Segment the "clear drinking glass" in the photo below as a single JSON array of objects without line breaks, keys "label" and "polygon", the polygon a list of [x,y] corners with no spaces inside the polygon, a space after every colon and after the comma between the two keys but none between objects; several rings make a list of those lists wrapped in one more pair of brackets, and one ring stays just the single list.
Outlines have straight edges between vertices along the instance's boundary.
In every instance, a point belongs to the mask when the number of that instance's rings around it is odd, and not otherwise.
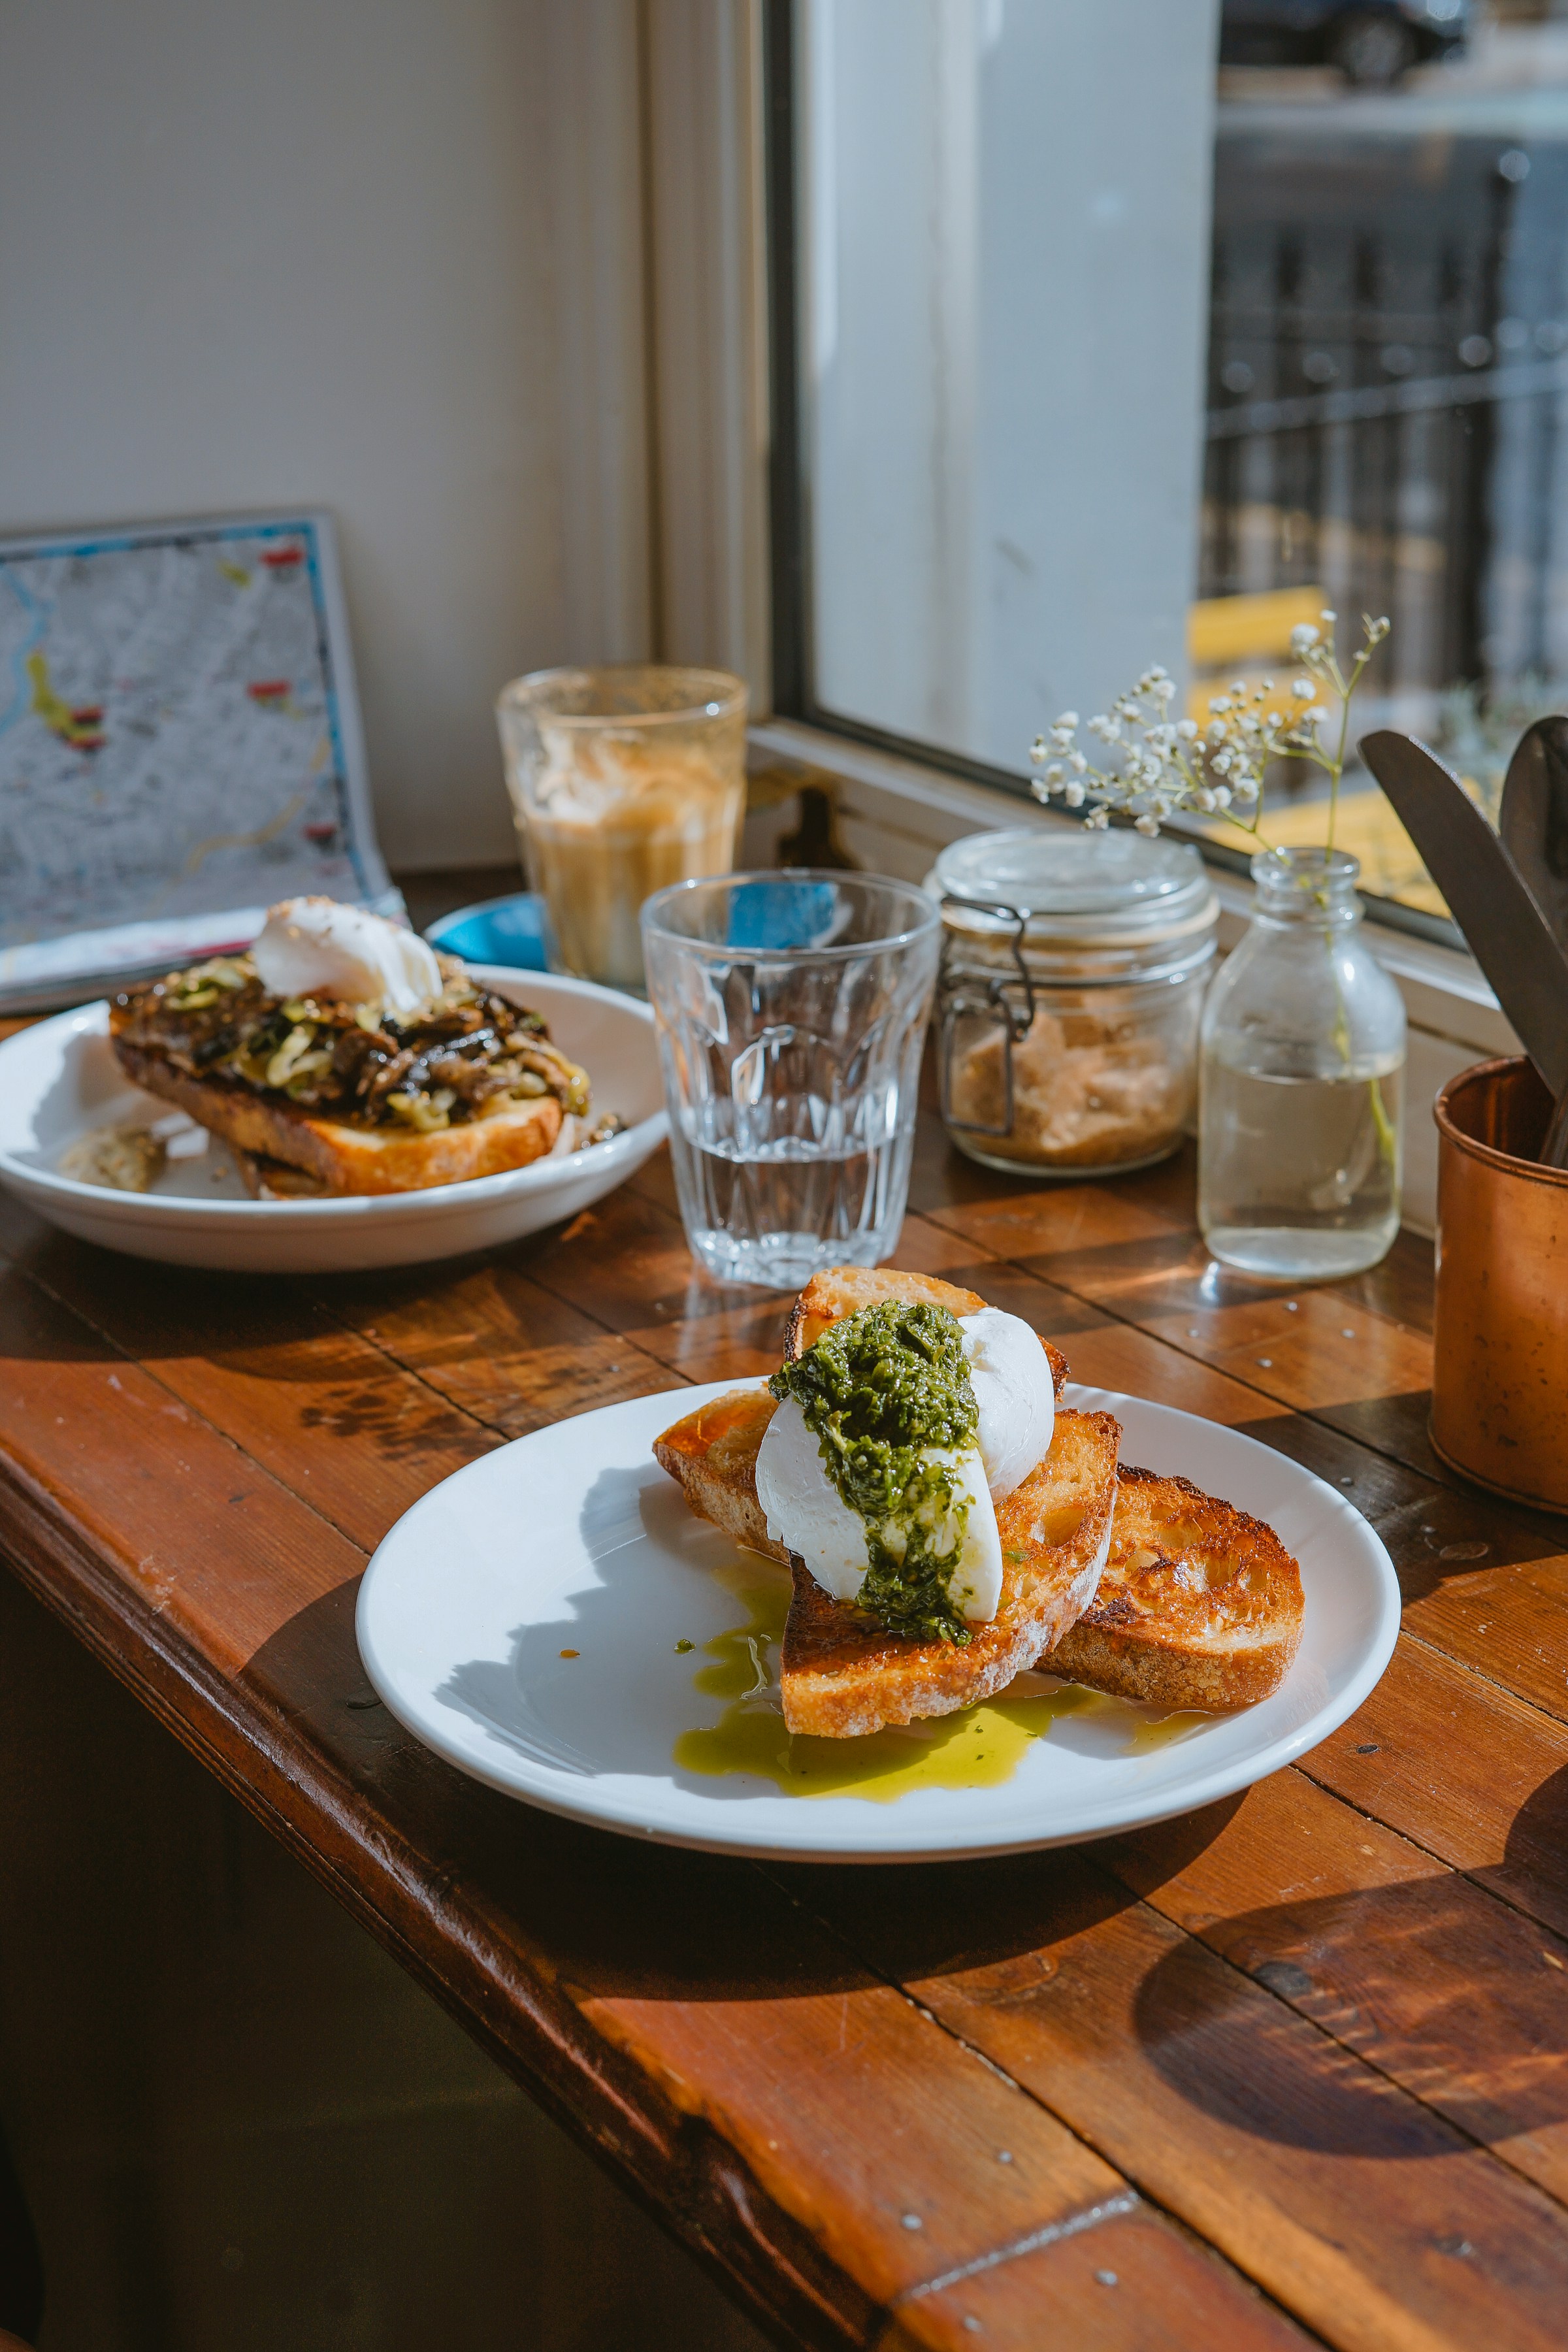
[{"label": "clear drinking glass", "polygon": [[681,879],[730,870],[744,801],[747,687],[734,675],[709,669],[629,664],[545,670],[512,681],[499,695],[497,715],[523,856],[531,886],[543,896],[553,929],[553,968],[610,985],[640,990],[644,982],[637,915],[648,895]]},{"label": "clear drinking glass", "polygon": [[656,1013],[677,1183],[689,1246],[714,1278],[797,1289],[819,1268],[839,1263],[871,1266],[892,1252],[904,1215],[913,1139],[920,1058],[939,956],[941,919],[923,891],[897,881],[849,873],[803,870],[743,874],[667,888],[643,908],[642,928],[648,992]]},{"label": "clear drinking glass", "polygon": [[1297,849],[1258,856],[1251,864],[1258,892],[1253,924],[1210,988],[1201,1032],[1198,1213],[1204,1238],[1215,1258],[1247,1272],[1283,1279],[1330,1278],[1362,1270],[1382,1260],[1399,1223],[1405,1019],[1402,996],[1362,939],[1357,860],[1343,853]]}]

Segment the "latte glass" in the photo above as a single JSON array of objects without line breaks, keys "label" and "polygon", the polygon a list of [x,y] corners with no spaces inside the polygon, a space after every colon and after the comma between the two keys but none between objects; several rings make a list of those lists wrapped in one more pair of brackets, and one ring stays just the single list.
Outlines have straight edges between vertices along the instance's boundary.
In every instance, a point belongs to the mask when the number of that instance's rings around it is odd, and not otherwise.
[{"label": "latte glass", "polygon": [[747,689],[742,680],[721,671],[646,664],[545,670],[517,679],[501,690],[496,711],[523,858],[532,886],[545,899],[552,935],[552,967],[575,976],[637,991],[643,985],[638,913],[648,895],[681,878],[723,873],[731,867],[744,800]]}]

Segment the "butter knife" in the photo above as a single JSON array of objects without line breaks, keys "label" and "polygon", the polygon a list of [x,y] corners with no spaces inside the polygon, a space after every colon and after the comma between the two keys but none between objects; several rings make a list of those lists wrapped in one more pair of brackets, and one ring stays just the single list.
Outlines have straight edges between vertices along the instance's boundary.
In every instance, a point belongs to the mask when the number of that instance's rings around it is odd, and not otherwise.
[{"label": "butter knife", "polygon": [[1454,775],[1423,744],[1393,730],[1378,730],[1361,740],[1361,756],[1394,806],[1556,1106],[1542,1156],[1545,1165],[1562,1166],[1568,1150],[1568,960],[1503,843]]},{"label": "butter knife", "polygon": [[1534,722],[1522,735],[1510,760],[1501,796],[1498,829],[1522,877],[1560,942],[1568,948],[1568,717],[1550,716]]}]

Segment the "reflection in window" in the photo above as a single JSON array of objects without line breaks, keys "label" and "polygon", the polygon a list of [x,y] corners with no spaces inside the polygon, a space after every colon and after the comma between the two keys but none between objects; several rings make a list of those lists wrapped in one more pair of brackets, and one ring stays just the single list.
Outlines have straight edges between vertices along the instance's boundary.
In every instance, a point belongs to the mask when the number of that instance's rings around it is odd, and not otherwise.
[{"label": "reflection in window", "polygon": [[[1363,611],[1389,614],[1395,625],[1360,716],[1363,726],[1392,722],[1443,742],[1494,808],[1508,749],[1528,719],[1562,705],[1568,671],[1568,25],[1478,18],[1465,50],[1372,93],[1314,64],[1223,71],[1215,129],[1212,292],[1199,592],[1190,638],[1200,705],[1220,674],[1257,675],[1284,655],[1291,625],[1325,602],[1352,625]],[[1373,888],[1435,909],[1441,905],[1384,804],[1364,778],[1348,836]],[[1306,836],[1316,816],[1301,809],[1275,830]]]}]

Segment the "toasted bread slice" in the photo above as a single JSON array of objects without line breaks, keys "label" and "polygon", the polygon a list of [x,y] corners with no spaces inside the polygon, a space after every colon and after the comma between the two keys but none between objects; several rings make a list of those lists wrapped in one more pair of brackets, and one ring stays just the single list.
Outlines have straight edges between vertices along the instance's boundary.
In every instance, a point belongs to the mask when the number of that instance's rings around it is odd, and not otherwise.
[{"label": "toasted bread slice", "polygon": [[655,1441],[653,1451],[661,1466],[680,1485],[690,1509],[746,1547],[787,1563],[789,1555],[784,1546],[769,1536],[755,1485],[755,1465],[762,1440],[776,1409],[776,1402],[764,1387],[732,1391],[675,1424]]},{"label": "toasted bread slice", "polygon": [[[960,1318],[978,1312],[989,1304],[981,1296],[933,1277],[894,1268],[838,1267],[821,1271],[813,1276],[795,1302],[785,1330],[784,1355],[789,1360],[802,1358],[832,1324],[886,1298],[942,1306]],[[1050,1364],[1056,1395],[1059,1402],[1068,1376],[1067,1360],[1049,1340],[1041,1340]]]},{"label": "toasted bread slice", "polygon": [[886,1298],[938,1305],[961,1317],[980,1311],[987,1303],[978,1295],[931,1276],[899,1269],[843,1266],[821,1270],[813,1276],[795,1301],[786,1328],[784,1348],[785,1359],[799,1360],[833,1323]]},{"label": "toasted bread slice", "polygon": [[997,1509],[1004,1562],[1002,1598],[994,1619],[973,1627],[968,1645],[919,1641],[891,1633],[873,1617],[828,1595],[797,1558],[792,1561],[794,1589],[783,1645],[781,1689],[785,1724],[791,1732],[843,1738],[955,1711],[1001,1690],[1069,1627],[1093,1596],[1111,1535],[1120,1425],[1111,1415],[1060,1411],[1047,1457]]},{"label": "toasted bread slice", "polygon": [[[1110,1537],[1120,1426],[1111,1416],[1059,1411],[1048,1456],[997,1510],[1004,1560],[1003,1598],[995,1619],[975,1628],[966,1647],[891,1634],[873,1617],[829,1596],[797,1559],[784,1645],[781,1684],[786,1725],[793,1731],[845,1737],[953,1710],[999,1690],[1056,1640],[1091,1599]],[[655,1456],[681,1486],[690,1508],[749,1548],[788,1561],[785,1547],[770,1538],[755,1489],[756,1454],[776,1404],[765,1389],[732,1391],[668,1429],[654,1443]]]},{"label": "toasted bread slice", "polygon": [[330,1196],[319,1180],[302,1169],[278,1160],[236,1150],[233,1155],[242,1181],[252,1197],[262,1200],[290,1199],[322,1199]]},{"label": "toasted bread slice", "polygon": [[[829,1596],[796,1559],[780,1680],[786,1725],[792,1731],[842,1738],[952,1711],[999,1690],[1070,1624],[1093,1593],[1110,1535],[1120,1429],[1112,1416],[1059,1412],[1048,1456],[997,1510],[1004,1559],[1003,1597],[995,1619],[974,1628],[967,1645],[917,1641],[889,1633],[875,1617]],[[735,1390],[665,1432],[655,1444],[656,1457],[680,1484],[691,1508],[750,1548],[785,1560],[792,1556],[769,1535],[755,1489],[756,1455],[775,1404],[765,1390]],[[797,1301],[786,1334],[786,1354],[797,1359],[836,1320],[889,1297],[942,1305],[960,1315],[979,1311],[983,1298],[931,1277],[889,1269],[842,1268],[816,1275]],[[1061,1353],[1044,1341],[1058,1396],[1068,1373]]]},{"label": "toasted bread slice", "polygon": [[353,1126],[318,1116],[247,1087],[190,1076],[161,1055],[118,1037],[113,1047],[122,1068],[145,1089],[176,1105],[243,1153],[289,1163],[314,1178],[324,1192],[335,1195],[381,1194],[416,1190],[496,1173],[532,1163],[551,1151],[563,1129],[563,1107],[553,1095],[546,1094],[508,1107],[506,1111],[425,1134],[403,1128]]},{"label": "toasted bread slice", "polygon": [[[797,1559],[783,1652],[781,1681],[785,1723],[792,1731],[846,1737],[954,1710],[992,1694],[1034,1660],[1077,1617],[1096,1589],[1110,1519],[1120,1427],[1110,1417],[1058,1413],[1048,1457],[997,1511],[1004,1557],[1003,1597],[994,1619],[973,1629],[967,1646],[917,1642],[889,1633],[875,1618],[832,1599]],[[836,1321],[887,1298],[942,1306],[962,1318],[988,1304],[981,1296],[933,1277],[899,1269],[840,1267],[816,1273],[797,1299],[786,1329],[785,1356],[798,1360]],[[1061,1352],[1042,1338],[1058,1400],[1068,1370]]]},{"label": "toasted bread slice", "polygon": [[1047,1671],[1118,1696],[1175,1709],[1226,1711],[1252,1704],[1277,1689],[1289,1669],[1300,1640],[1305,1608],[1298,1564],[1268,1526],[1204,1492],[1185,1478],[1121,1466],[1111,1543],[1097,1595],[1038,1664]]}]

